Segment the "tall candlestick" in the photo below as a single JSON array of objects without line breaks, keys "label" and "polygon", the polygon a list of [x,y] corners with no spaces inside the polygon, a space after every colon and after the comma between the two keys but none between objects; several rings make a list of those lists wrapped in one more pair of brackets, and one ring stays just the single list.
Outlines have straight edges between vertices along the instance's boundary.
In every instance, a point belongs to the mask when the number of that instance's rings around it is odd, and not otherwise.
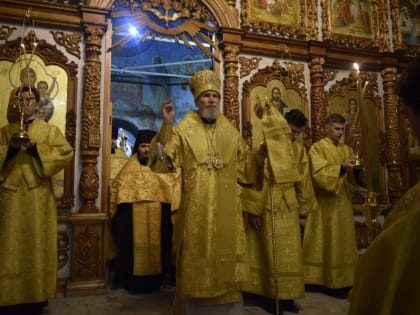
[{"label": "tall candlestick", "polygon": [[[16,96],[14,100],[13,107],[17,108],[19,112],[20,116],[20,122],[19,131],[11,136],[19,139],[29,139],[24,123],[27,107],[32,105],[31,101],[35,101],[33,95],[32,88],[33,88],[31,80],[29,71],[30,67],[36,48],[37,44],[35,40],[32,40],[31,47],[32,51],[29,60],[27,60],[26,52],[26,48],[24,42],[25,28],[26,22],[30,17],[32,12],[32,8],[29,8],[26,13],[23,19],[22,28],[22,33],[20,47],[20,53],[19,64],[22,64],[22,57],[24,61],[24,68],[20,69],[19,65],[18,77],[22,81]],[[24,99],[22,94],[23,88],[25,84],[25,75],[26,77],[27,83],[29,90],[29,100]],[[25,70],[21,78],[21,71]],[[35,37],[29,37],[32,39],[36,38]],[[34,27],[34,20],[33,25]]]},{"label": "tall candlestick", "polygon": [[[371,193],[373,189],[372,174],[372,170],[369,163],[369,157],[367,147],[369,145],[366,138],[362,128],[362,114],[361,110],[362,110],[364,95],[368,84],[367,80],[363,85],[358,63],[354,63],[353,66],[356,71],[356,83],[357,103],[357,107],[356,112],[354,117],[353,126],[352,130],[355,141],[355,145],[354,149],[356,165],[361,168],[362,164],[366,165],[365,173],[365,177],[366,189]],[[363,158],[364,163],[362,163],[362,158],[360,155],[360,146],[365,149],[364,153]]]},{"label": "tall candlestick", "polygon": [[354,152],[355,154],[355,160],[356,166],[360,166],[362,164],[361,161],[359,150],[360,150],[360,140],[361,136],[359,120],[359,116],[361,101],[360,75],[359,66],[357,63],[354,63],[353,66],[356,71],[356,85],[357,101],[356,112],[353,119],[353,124],[352,128],[353,136],[355,140]]}]

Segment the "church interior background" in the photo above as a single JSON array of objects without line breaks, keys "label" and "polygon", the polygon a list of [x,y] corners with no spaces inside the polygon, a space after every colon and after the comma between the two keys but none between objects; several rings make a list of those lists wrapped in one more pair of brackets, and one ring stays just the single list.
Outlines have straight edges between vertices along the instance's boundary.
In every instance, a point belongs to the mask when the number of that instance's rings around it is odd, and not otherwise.
[{"label": "church interior background", "polygon": [[[420,14],[418,5],[411,0],[270,0],[173,0],[165,1],[143,0],[54,0],[0,0],[0,69],[1,73],[0,122],[4,125],[9,92],[18,85],[16,72],[23,57],[32,58],[38,81],[45,80],[50,88],[49,98],[54,105],[54,118],[77,153],[58,181],[57,201],[59,214],[57,290],[69,296],[106,294],[108,287],[108,191],[111,175],[111,152],[114,145],[129,157],[137,129],[144,128],[158,130],[161,124],[160,105],[164,99],[172,98],[177,107],[177,120],[193,107],[193,100],[188,89],[188,78],[200,69],[212,69],[221,77],[223,85],[223,113],[240,131],[250,146],[259,142],[260,133],[252,108],[256,101],[272,99],[278,89],[286,110],[299,107],[310,120],[301,141],[308,147],[323,136],[323,121],[329,113],[338,112],[346,117],[350,132],[343,141],[356,144],[367,163],[367,194],[355,191],[353,201],[358,242],[361,253],[380,231],[382,220],[393,203],[420,178],[418,145],[412,140],[408,125],[394,92],[398,75],[420,51]],[[354,121],[354,102],[359,109],[359,120]]]}]

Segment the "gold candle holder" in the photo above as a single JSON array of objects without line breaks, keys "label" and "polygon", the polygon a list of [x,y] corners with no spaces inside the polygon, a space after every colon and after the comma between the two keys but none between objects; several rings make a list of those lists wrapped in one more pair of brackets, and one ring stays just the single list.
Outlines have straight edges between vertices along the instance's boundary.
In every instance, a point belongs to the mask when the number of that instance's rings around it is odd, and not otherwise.
[{"label": "gold candle holder", "polygon": [[[22,94],[21,90],[16,97],[15,95],[15,101],[14,99],[13,107],[18,109],[19,117],[19,131],[12,135],[13,138],[24,139],[30,139],[30,138],[26,131],[25,118],[25,114],[28,106],[27,104],[27,100],[24,99],[22,95]],[[30,96],[28,100],[29,101],[29,105],[31,105],[31,102],[35,101],[35,98],[29,90]]]},{"label": "gold candle holder", "polygon": [[[19,131],[11,136],[14,138],[17,138],[23,140],[31,139],[27,133],[25,121],[25,115],[28,107],[32,105],[35,101],[35,96],[32,92],[32,88],[30,81],[29,75],[29,71],[26,71],[27,81],[29,84],[28,89],[29,97],[24,99],[23,94],[23,82],[19,89],[18,93],[14,97],[12,107],[18,111],[19,115]],[[20,55],[24,60],[24,69],[29,70],[34,55],[37,47],[37,40],[36,36],[32,37],[32,41],[30,43],[31,53],[28,61],[26,56],[27,52],[24,42],[24,38],[26,23],[31,17],[32,12],[32,8],[30,7],[25,14],[22,24],[22,32],[20,48]],[[34,20],[32,20],[32,25],[34,28]]]},{"label": "gold candle holder", "polygon": [[353,137],[355,141],[354,150],[354,155],[353,159],[355,163],[355,167],[362,167],[362,159],[360,156],[360,138],[361,136],[359,131],[359,127],[357,122],[356,121],[353,125],[352,129]]},{"label": "gold candle holder", "polygon": [[358,168],[362,165],[362,161],[360,155],[360,143],[361,133],[359,120],[360,106],[362,103],[361,79],[360,76],[359,65],[356,63],[354,63],[353,66],[356,71],[356,83],[357,103],[356,112],[353,121],[353,126],[352,128],[353,136],[355,140],[355,145],[354,149],[355,157],[354,156],[355,164]]},{"label": "gold candle holder", "polygon": [[378,204],[377,199],[377,193],[369,190],[366,194],[366,198],[364,210],[364,214],[366,218],[366,223],[368,230],[368,243],[370,244],[374,239],[380,232],[382,227],[380,223],[378,222],[378,218],[383,211],[389,208],[389,205],[383,204]]}]

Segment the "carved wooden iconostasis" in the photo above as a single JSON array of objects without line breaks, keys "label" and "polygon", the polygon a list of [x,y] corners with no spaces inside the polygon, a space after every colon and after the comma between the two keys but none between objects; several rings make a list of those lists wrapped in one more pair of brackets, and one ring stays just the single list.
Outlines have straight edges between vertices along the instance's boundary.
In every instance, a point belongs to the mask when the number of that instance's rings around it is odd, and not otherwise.
[{"label": "carved wooden iconostasis", "polygon": [[[261,120],[256,115],[254,109],[258,102],[262,107],[266,102],[278,107],[278,108],[283,115],[288,111],[295,108],[301,110],[308,118],[309,114],[308,99],[307,91],[305,87],[305,80],[304,73],[305,69],[304,64],[300,64],[288,61],[284,61],[283,67],[279,60],[275,59],[272,65],[259,70],[250,77],[250,79],[245,81],[242,86],[242,134],[248,144],[254,148],[260,144],[263,140]],[[311,143],[309,128],[305,133],[305,145],[309,147]],[[248,63],[246,58],[241,57],[242,67],[246,67]]]},{"label": "carved wooden iconostasis", "polygon": [[[382,204],[396,202],[409,187],[408,154],[409,141],[403,114],[394,95],[398,74],[420,51],[420,46],[406,41],[402,33],[399,1],[393,0],[389,3],[364,0],[360,14],[348,20],[338,14],[336,5],[345,1],[322,0],[319,7],[317,1],[285,1],[283,7],[261,7],[264,1],[244,0],[159,1],[145,0],[104,0],[72,1],[66,4],[62,1],[1,0],[0,5],[0,19],[2,26],[0,34],[0,67],[3,63],[6,70],[18,59],[20,41],[15,39],[22,31],[18,26],[31,6],[36,25],[52,32],[55,44],[48,43],[39,38],[40,45],[35,51],[37,70],[50,86],[56,70],[50,70],[53,65],[59,68],[58,77],[67,76],[66,94],[57,94],[56,99],[67,99],[65,132],[73,146],[78,145],[76,159],[64,177],[64,194],[60,201],[67,208],[73,207],[71,215],[59,217],[72,226],[72,234],[59,235],[59,249],[61,265],[68,259],[69,245],[71,258],[66,265],[72,265],[65,286],[67,296],[76,295],[101,294],[107,291],[106,257],[108,214],[108,194],[112,125],[111,85],[113,14],[120,14],[123,6],[126,10],[122,15],[132,16],[145,31],[144,37],[192,41],[191,34],[207,34],[210,20],[215,21],[214,37],[206,44],[214,60],[214,70],[222,77],[223,113],[240,130],[250,146],[258,143],[258,123],[252,109],[258,97],[263,102],[280,94],[287,108],[300,108],[309,118],[308,127],[302,140],[307,147],[324,136],[324,121],[329,112],[335,111],[347,115],[350,123],[352,113],[347,111],[356,96],[354,62],[360,63],[362,79],[369,81],[363,101],[362,133],[366,134],[363,145],[371,144],[361,154],[367,154],[373,195],[358,203],[359,210],[367,209],[369,215],[376,213]],[[369,222],[356,223],[362,248],[370,242],[377,226],[373,216]],[[79,68],[68,62],[65,56],[72,55],[78,58]],[[58,86],[63,92],[65,83],[60,79]],[[76,111],[76,103],[81,104],[80,112]],[[183,26],[178,20],[183,13]],[[29,44],[26,52],[32,52]],[[81,85],[77,93],[77,81]],[[203,17],[198,12],[207,12]]]},{"label": "carved wooden iconostasis", "polygon": [[[257,58],[240,56],[241,75],[244,79],[242,86],[242,134],[249,146],[254,147],[263,141],[260,119],[255,115],[254,108],[256,103],[280,104],[282,114],[293,108],[299,109],[308,117],[315,117],[318,122],[318,139],[314,137],[311,130],[315,125],[307,126],[302,139],[307,149],[314,142],[320,139],[323,135],[324,120],[330,113],[337,113],[346,118],[345,132],[342,141],[353,148],[364,162],[365,167],[364,178],[365,187],[354,186],[352,190],[356,228],[359,248],[366,248],[382,228],[380,223],[390,207],[390,203],[386,175],[392,172],[392,166],[387,165],[387,156],[391,154],[386,144],[392,143],[393,137],[404,136],[399,133],[395,134],[385,133],[385,119],[390,120],[395,117],[385,117],[385,112],[394,114],[398,112],[396,102],[385,102],[381,95],[385,95],[379,73],[369,72],[345,71],[334,69],[324,71],[325,84],[322,88],[322,110],[308,106],[308,88],[305,78],[308,74],[303,63],[285,61],[274,59],[271,66],[260,66],[261,59]],[[279,92],[281,100],[274,100],[274,91]],[[361,139],[355,142],[355,126]],[[403,163],[397,160],[393,163]],[[355,115],[358,108],[359,112]]]}]

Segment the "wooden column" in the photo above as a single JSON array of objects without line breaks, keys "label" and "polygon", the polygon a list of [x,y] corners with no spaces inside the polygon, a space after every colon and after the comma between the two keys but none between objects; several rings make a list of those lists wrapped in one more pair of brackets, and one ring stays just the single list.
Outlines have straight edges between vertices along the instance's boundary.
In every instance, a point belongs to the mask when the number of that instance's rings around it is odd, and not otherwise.
[{"label": "wooden column", "polygon": [[384,106],[385,132],[386,154],[386,162],[388,173],[388,195],[391,203],[393,203],[399,199],[405,190],[402,179],[403,169],[402,155],[403,148],[401,142],[401,129],[400,124],[401,118],[401,114],[398,107],[397,98],[395,94],[396,78],[397,69],[394,67],[388,67],[383,70],[381,74],[382,75],[384,92]]},{"label": "wooden column", "polygon": [[82,204],[78,212],[71,215],[69,220],[73,227],[72,244],[73,248],[72,259],[72,278],[66,283],[66,296],[103,294],[107,291],[105,245],[105,229],[107,222],[107,215],[100,209],[96,205],[99,187],[99,178],[97,165],[100,147],[101,131],[100,125],[101,109],[100,97],[101,93],[101,62],[100,57],[102,49],[102,41],[106,25],[105,17],[109,12],[104,9],[81,6],[82,20],[85,33],[85,61],[83,83],[82,126],[80,146],[81,162],[82,166],[79,185],[79,191]]},{"label": "wooden column", "polygon": [[310,60],[309,64],[310,72],[311,87],[310,96],[311,119],[312,139],[312,144],[318,141],[324,137],[324,121],[327,115],[325,103],[325,96],[324,87],[326,82],[323,67],[324,59],[320,57],[315,57]]},{"label": "wooden column", "polygon": [[232,45],[228,45],[224,46],[223,52],[224,60],[224,76],[225,74],[223,90],[224,104],[224,113],[226,117],[230,120],[235,127],[239,130],[240,125],[239,104],[239,81],[238,70],[239,58],[238,56],[240,49],[238,46]]}]

